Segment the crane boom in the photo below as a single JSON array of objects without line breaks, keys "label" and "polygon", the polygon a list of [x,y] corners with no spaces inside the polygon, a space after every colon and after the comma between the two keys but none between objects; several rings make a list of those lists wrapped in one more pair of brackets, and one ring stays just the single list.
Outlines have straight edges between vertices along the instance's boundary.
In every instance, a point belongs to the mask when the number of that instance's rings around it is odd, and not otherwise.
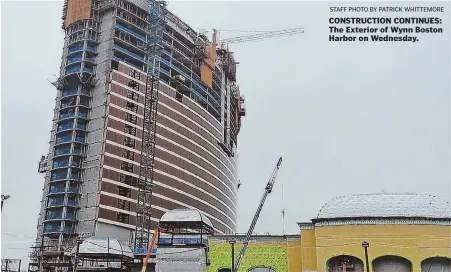
[{"label": "crane boom", "polygon": [[290,36],[295,35],[299,33],[304,33],[304,31],[303,27],[296,27],[298,28],[287,29],[275,31],[270,31],[256,34],[246,35],[228,38],[223,39],[219,41],[220,46],[221,45],[235,43],[239,43],[243,42],[261,40],[275,38],[275,37]]},{"label": "crane boom", "polygon": [[282,162],[282,157],[280,157],[274,170],[265,188],[265,191],[258,207],[251,224],[244,240],[241,248],[234,265],[234,269],[233,271],[237,272],[240,266],[242,258],[247,248],[247,246],[254,229],[260,214],[267,197],[272,191],[278,171]]}]

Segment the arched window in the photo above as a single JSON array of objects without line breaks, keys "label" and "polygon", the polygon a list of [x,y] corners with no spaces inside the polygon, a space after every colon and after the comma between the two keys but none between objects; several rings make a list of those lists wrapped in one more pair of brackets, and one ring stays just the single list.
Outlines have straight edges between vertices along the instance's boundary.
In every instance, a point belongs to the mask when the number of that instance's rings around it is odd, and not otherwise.
[{"label": "arched window", "polygon": [[441,271],[447,272],[451,271],[451,259],[446,257],[433,257],[425,259],[421,263],[421,271],[424,272],[443,272]]},{"label": "arched window", "polygon": [[339,255],[341,256],[337,256],[330,258],[327,262],[327,271],[330,272],[338,272],[347,271],[360,272],[364,272],[364,266],[363,261],[356,257],[348,255]]},{"label": "arched window", "polygon": [[385,255],[387,256],[381,256],[377,258],[372,261],[373,267],[374,272],[389,272],[393,271],[402,272],[411,272],[412,270],[412,266],[411,262],[407,259],[399,256]]},{"label": "arched window", "polygon": [[231,272],[231,269],[229,268],[221,268],[216,271],[218,272]]}]

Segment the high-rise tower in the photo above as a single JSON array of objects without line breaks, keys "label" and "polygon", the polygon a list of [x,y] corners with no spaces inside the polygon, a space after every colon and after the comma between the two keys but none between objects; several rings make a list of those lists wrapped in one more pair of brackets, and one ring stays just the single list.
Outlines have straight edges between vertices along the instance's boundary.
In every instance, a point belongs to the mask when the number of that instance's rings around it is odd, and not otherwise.
[{"label": "high-rise tower", "polygon": [[[55,263],[64,263],[64,254],[75,246],[77,239],[94,235],[113,236],[133,246],[137,221],[141,156],[143,132],[146,127],[145,108],[148,52],[150,0],[65,0],[62,27],[66,32],[60,75],[55,83],[57,94],[49,152],[40,162],[39,171],[46,174],[38,223],[37,246],[30,256],[37,261],[42,255],[46,266],[56,268]],[[234,233],[236,226],[236,198],[237,188],[236,153],[237,137],[245,111],[236,81],[236,64],[230,51],[217,48],[215,40],[211,42],[203,35],[197,33],[172,13],[167,12],[165,16],[164,32],[160,50],[158,112],[156,120],[155,158],[153,168],[153,193],[151,201],[151,223],[149,229],[154,228],[162,214],[171,209],[183,207],[196,208],[210,219],[218,233]]]}]

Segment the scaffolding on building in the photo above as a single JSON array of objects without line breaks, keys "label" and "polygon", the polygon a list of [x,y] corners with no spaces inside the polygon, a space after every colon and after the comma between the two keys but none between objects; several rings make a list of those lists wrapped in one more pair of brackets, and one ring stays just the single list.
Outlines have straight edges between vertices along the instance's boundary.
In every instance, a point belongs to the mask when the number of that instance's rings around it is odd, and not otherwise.
[{"label": "scaffolding on building", "polygon": [[21,270],[21,266],[22,260],[20,259],[14,259],[2,258],[1,261],[1,272],[20,272]]},{"label": "scaffolding on building", "polygon": [[134,242],[134,249],[141,248],[146,249],[150,240],[151,224],[151,200],[153,188],[154,161],[155,153],[156,125],[160,71],[160,57],[162,49],[163,34],[165,27],[166,5],[166,1],[152,1],[150,5],[149,25],[146,39],[148,43],[146,48],[147,54],[147,74],[145,94],[142,143],[140,171],[137,187],[138,187],[137,212],[136,224]]},{"label": "scaffolding on building", "polygon": [[114,237],[101,237],[93,236],[82,241],[79,240],[76,247],[70,252],[74,263],[74,272],[83,271],[81,272],[96,271],[100,272],[105,271],[111,272],[128,271],[130,270],[127,265],[134,257],[134,256],[129,246],[120,241]]}]

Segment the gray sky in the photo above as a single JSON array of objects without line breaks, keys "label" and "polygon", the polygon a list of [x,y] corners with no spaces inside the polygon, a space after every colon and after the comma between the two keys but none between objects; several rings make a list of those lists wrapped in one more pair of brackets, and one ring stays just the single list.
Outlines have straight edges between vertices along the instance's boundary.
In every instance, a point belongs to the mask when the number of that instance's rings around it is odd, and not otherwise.
[{"label": "gray sky", "polygon": [[[258,232],[281,233],[282,183],[284,188],[286,233],[298,233],[296,222],[307,221],[315,216],[324,203],[337,196],[355,193],[392,192],[414,192],[432,194],[451,201],[449,111],[449,76],[450,72],[449,27],[444,35],[420,36],[419,43],[367,43],[357,44],[328,42],[328,27],[329,7],[338,2],[211,2],[171,1],[168,7],[194,28],[249,30],[268,30],[290,28],[301,25],[305,28],[305,34],[280,39],[231,45],[239,62],[238,79],[242,93],[246,98],[247,115],[243,120],[239,140],[239,174],[242,184],[239,194],[239,232],[247,230],[267,181],[279,156],[283,156],[284,160],[273,192],[268,198],[256,228]],[[2,2],[2,177],[2,193],[13,196],[5,204],[2,216],[2,232],[34,237],[44,178],[36,171],[39,157],[47,153],[56,91],[50,82],[58,72],[63,44],[63,32],[60,27],[62,2]],[[10,248],[25,248],[32,244],[33,239],[2,235],[2,258],[25,258],[29,251]],[[245,34],[223,32],[223,37]],[[445,28],[450,21],[444,16]]]}]

